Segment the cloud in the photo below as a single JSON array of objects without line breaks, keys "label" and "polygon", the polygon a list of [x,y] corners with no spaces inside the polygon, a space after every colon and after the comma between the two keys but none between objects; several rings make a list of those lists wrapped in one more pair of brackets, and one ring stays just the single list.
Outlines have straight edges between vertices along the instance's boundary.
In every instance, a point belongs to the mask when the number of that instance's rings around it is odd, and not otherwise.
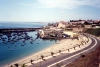
[{"label": "cloud", "polygon": [[56,8],[67,9],[71,9],[76,8],[80,6],[85,6],[83,5],[89,6],[100,7],[100,0],[38,0],[36,1],[38,2],[34,3],[34,7],[41,8]]}]

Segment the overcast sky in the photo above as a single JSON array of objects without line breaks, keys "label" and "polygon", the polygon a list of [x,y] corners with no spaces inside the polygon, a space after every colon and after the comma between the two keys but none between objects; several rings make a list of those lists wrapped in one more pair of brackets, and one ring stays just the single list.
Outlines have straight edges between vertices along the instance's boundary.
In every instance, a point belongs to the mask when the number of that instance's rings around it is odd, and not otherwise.
[{"label": "overcast sky", "polygon": [[36,22],[49,22],[64,21],[68,21],[72,19],[92,19],[96,20],[100,19],[100,0],[0,0],[0,21],[20,21],[31,22],[29,21]]}]

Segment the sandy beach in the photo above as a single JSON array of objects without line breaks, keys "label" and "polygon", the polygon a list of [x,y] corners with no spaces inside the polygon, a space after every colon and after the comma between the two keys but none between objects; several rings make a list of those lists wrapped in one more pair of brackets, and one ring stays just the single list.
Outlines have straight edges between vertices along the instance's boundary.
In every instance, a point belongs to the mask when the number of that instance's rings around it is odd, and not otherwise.
[{"label": "sandy beach", "polygon": [[[20,65],[30,63],[30,60],[34,60],[35,61],[41,58],[41,54],[42,55],[46,57],[51,55],[51,51],[52,52],[56,53],[60,51],[59,50],[63,51],[76,45],[81,44],[81,41],[80,41],[76,39],[72,40],[73,39],[64,39],[58,42],[52,46],[49,47],[45,49],[30,55],[21,59],[14,62],[10,64],[9,63],[9,67],[11,65],[15,65],[13,64],[18,63]],[[8,67],[8,65],[6,65],[4,66],[2,67]],[[37,62],[33,62],[35,63],[39,62],[38,60]]]}]

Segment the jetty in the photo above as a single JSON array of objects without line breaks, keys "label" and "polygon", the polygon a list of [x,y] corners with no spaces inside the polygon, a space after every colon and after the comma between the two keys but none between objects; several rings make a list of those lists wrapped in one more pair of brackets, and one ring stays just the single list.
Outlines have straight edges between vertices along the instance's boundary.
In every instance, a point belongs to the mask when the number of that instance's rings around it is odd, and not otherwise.
[{"label": "jetty", "polygon": [[2,33],[13,32],[25,32],[36,31],[42,28],[3,28],[5,29],[0,29],[1,34]]}]

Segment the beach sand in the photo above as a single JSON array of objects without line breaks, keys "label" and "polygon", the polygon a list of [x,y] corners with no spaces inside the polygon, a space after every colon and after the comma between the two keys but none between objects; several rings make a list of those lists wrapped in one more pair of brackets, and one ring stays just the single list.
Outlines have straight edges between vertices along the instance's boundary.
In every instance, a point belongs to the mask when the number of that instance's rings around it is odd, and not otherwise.
[{"label": "beach sand", "polygon": [[[63,51],[76,45],[81,44],[81,41],[80,41],[76,39],[72,40],[73,39],[64,39],[60,41],[55,44],[54,45],[47,48],[38,52],[31,55],[23,58],[14,62],[10,64],[9,63],[9,67],[11,65],[15,65],[13,64],[18,63],[20,65],[24,64],[24,63],[28,65],[29,62],[30,64],[30,60],[35,60],[33,61],[37,60],[39,61],[33,62],[35,63],[39,62],[41,60],[42,61],[40,58],[41,58],[41,54],[42,55],[46,57],[51,55],[51,52],[58,53],[60,49],[62,51]],[[8,67],[8,65],[6,65],[4,66],[2,67]],[[39,58],[40,60],[38,60]]]}]

